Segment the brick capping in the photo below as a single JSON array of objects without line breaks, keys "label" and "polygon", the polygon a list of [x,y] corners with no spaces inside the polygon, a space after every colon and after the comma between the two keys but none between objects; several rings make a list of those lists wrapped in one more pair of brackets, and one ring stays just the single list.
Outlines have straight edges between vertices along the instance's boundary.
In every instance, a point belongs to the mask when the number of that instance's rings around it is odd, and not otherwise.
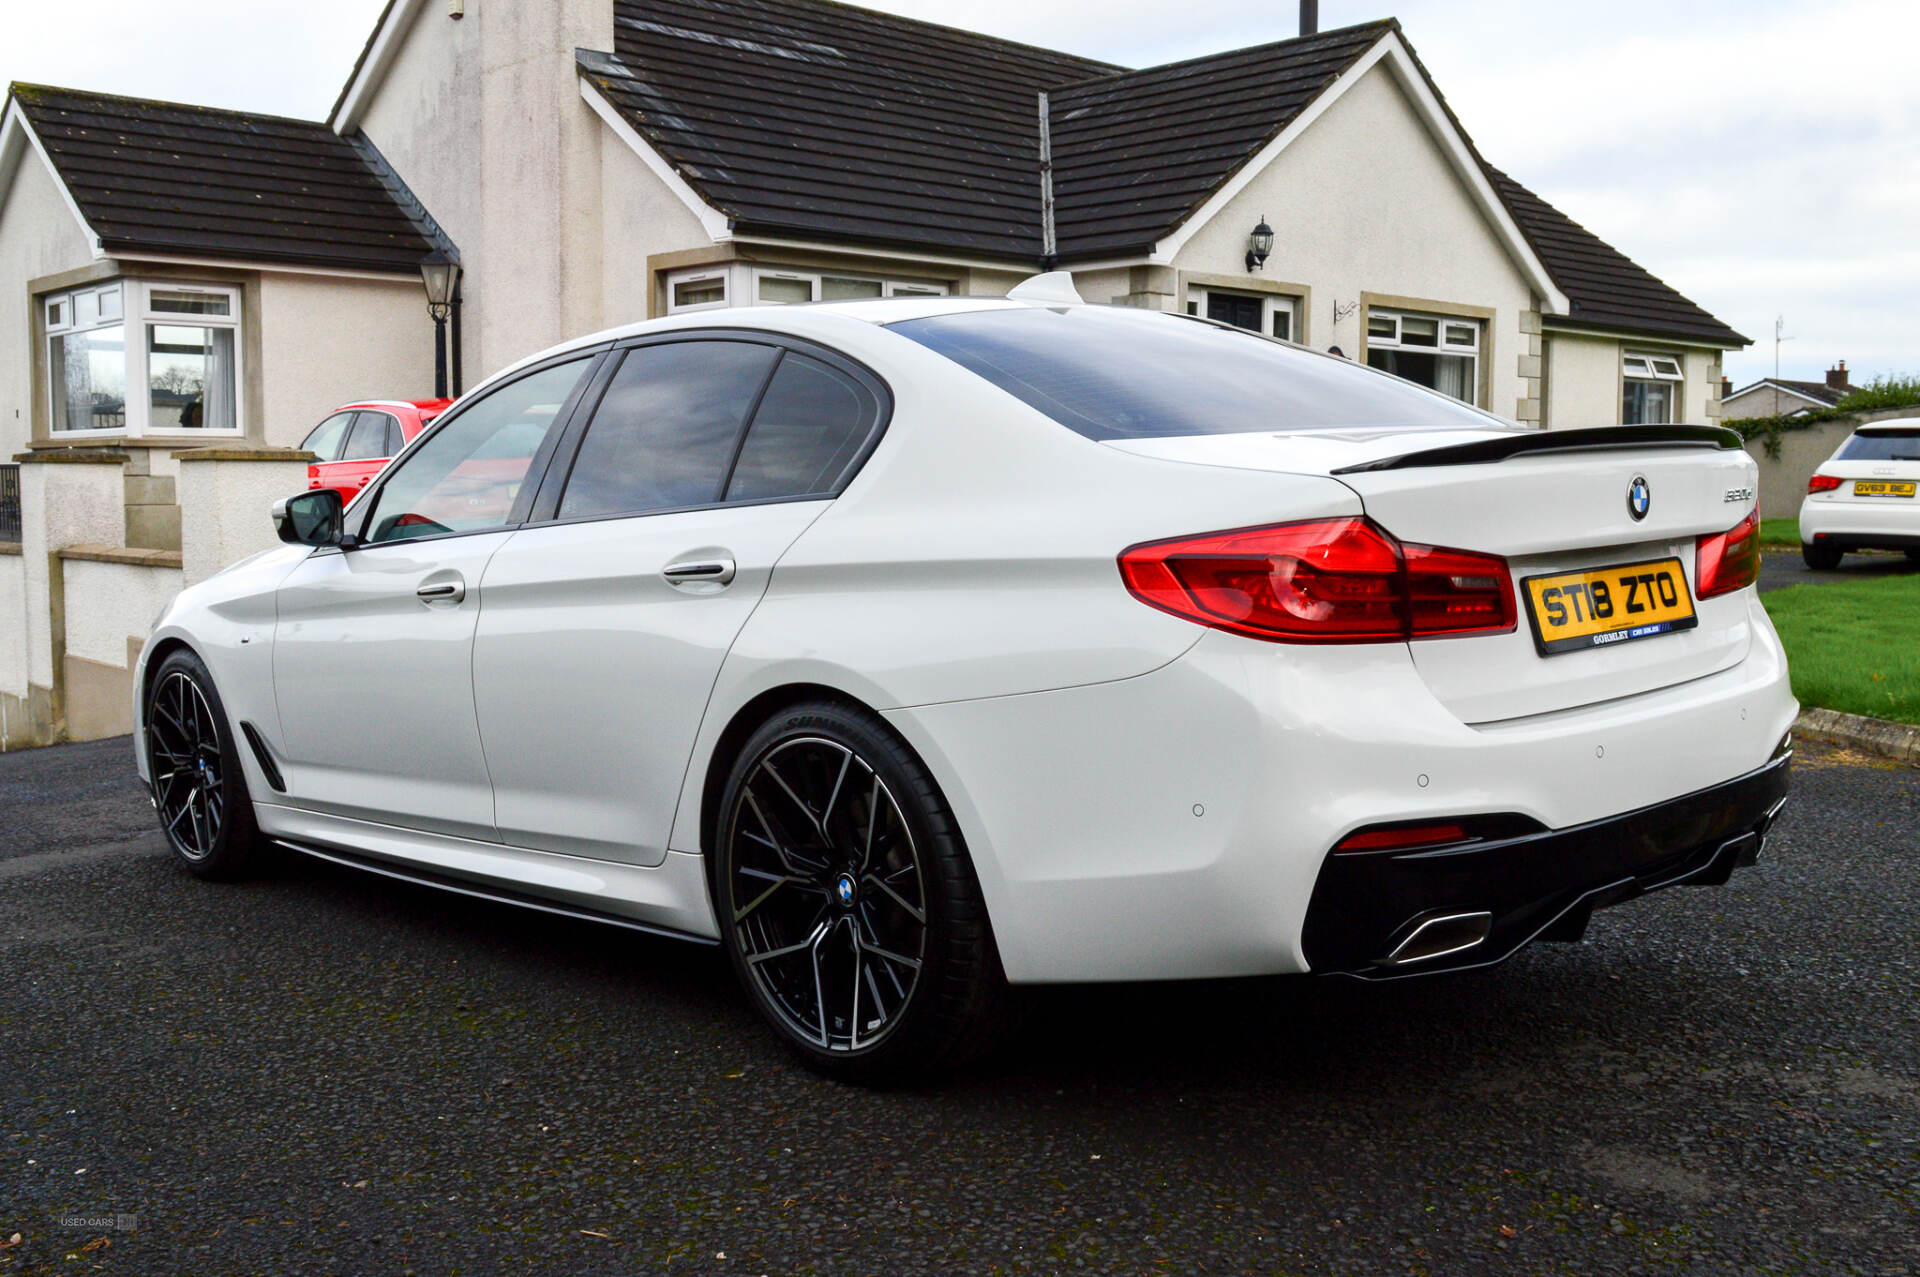
[{"label": "brick capping", "polygon": [[299,449],[251,447],[247,446],[213,446],[174,452],[174,459],[183,462],[290,462],[311,463],[320,460],[314,452]]},{"label": "brick capping", "polygon": [[128,458],[126,453],[116,448],[66,448],[51,450],[30,451],[15,454],[13,460],[21,464],[102,464],[123,465]]},{"label": "brick capping", "polygon": [[60,548],[56,553],[62,559],[124,564],[143,567],[181,569],[183,555],[178,551],[133,548],[92,544],[77,544]]},{"label": "brick capping", "polygon": [[9,541],[0,541],[0,556],[23,556],[22,543]]}]

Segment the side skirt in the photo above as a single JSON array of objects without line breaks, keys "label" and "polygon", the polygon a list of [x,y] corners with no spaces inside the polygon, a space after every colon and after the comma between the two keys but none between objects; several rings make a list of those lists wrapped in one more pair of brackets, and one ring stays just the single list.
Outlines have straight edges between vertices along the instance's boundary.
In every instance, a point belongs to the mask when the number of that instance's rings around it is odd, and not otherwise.
[{"label": "side skirt", "polygon": [[405,882],[495,903],[505,904],[558,916],[615,926],[647,934],[709,946],[717,945],[717,939],[642,922],[600,911],[538,898],[503,888],[486,887],[415,868],[407,868],[342,851],[325,850],[284,839],[273,839],[276,845],[313,858]]}]

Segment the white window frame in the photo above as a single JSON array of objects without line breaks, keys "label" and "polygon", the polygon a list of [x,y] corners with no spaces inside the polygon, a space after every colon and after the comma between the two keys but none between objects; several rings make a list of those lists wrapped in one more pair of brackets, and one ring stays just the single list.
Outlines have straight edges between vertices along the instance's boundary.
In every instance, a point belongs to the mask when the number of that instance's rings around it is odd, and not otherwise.
[{"label": "white window frame", "polygon": [[[1297,343],[1299,330],[1299,298],[1290,294],[1254,293],[1228,289],[1211,290],[1201,285],[1189,285],[1187,289],[1186,313],[1191,316],[1206,317],[1209,293],[1215,291],[1234,296],[1259,298],[1263,302],[1260,335]],[[1288,335],[1282,339],[1275,331],[1275,321],[1282,313],[1288,318]]]},{"label": "white window frame", "polygon": [[1684,359],[1681,355],[1645,350],[1622,350],[1621,420],[1625,422],[1627,394],[1633,382],[1643,382],[1668,385],[1667,416],[1665,422],[1644,422],[1635,424],[1673,424],[1681,419],[1684,390]]},{"label": "white window frame", "polygon": [[[880,285],[880,297],[930,297],[951,295],[951,286],[943,281],[892,277],[867,272],[738,265],[733,267],[695,268],[666,275],[668,315],[726,308],[801,304],[761,300],[758,292],[763,278],[807,283],[809,302],[821,301],[824,279],[854,280]],[[690,283],[720,281],[724,296],[720,301],[679,306],[674,300],[675,287]]]},{"label": "white window frame", "polygon": [[[672,274],[666,277],[667,314],[687,313],[728,308],[733,304],[733,292],[729,270],[700,269]],[[720,283],[722,296],[718,301],[686,304],[678,304],[675,299],[676,287],[684,285],[716,282]]]},{"label": "white window frame", "polygon": [[[1470,405],[1481,407],[1481,363],[1486,325],[1485,321],[1477,318],[1413,310],[1369,308],[1366,314],[1365,349],[1368,354],[1377,349],[1459,357],[1468,359],[1467,384],[1471,392]],[[1403,340],[1403,321],[1409,318],[1433,321],[1436,325],[1436,344],[1409,343]],[[1384,320],[1392,326],[1392,335],[1374,334],[1373,326]],[[1454,340],[1453,328],[1467,329],[1472,340],[1465,342]]]},{"label": "white window frame", "polygon": [[[123,290],[131,285],[127,281],[115,280],[42,296],[38,299],[45,322],[42,347],[47,387],[46,415],[49,439],[65,441],[124,437],[131,432],[135,409],[132,392],[135,381],[136,352],[132,349]],[[64,387],[55,385],[53,347],[58,337],[119,329],[123,344],[123,426],[117,427],[62,430],[54,429],[56,397],[64,392]],[[112,294],[121,312],[116,318],[99,319],[100,301]],[[91,299],[96,315],[92,322],[80,322],[78,313],[84,300]]]},{"label": "white window frame", "polygon": [[[150,281],[121,278],[39,297],[45,322],[43,351],[46,373],[48,439],[65,440],[159,437],[170,439],[243,438],[246,428],[246,367],[241,328],[242,290],[235,286],[171,280]],[[229,429],[192,428],[160,431],[152,428],[150,370],[147,331],[148,323],[188,327],[218,327],[233,330],[235,425]],[[52,339],[72,333],[99,331],[120,328],[125,350],[124,426],[70,431],[53,429],[55,387],[53,383]],[[153,292],[193,294],[226,298],[227,315],[193,314],[151,309]],[[119,306],[119,315],[85,325],[76,321],[85,298],[91,298],[97,314],[103,300],[110,300]],[[55,306],[60,307],[60,324],[53,321]]]}]

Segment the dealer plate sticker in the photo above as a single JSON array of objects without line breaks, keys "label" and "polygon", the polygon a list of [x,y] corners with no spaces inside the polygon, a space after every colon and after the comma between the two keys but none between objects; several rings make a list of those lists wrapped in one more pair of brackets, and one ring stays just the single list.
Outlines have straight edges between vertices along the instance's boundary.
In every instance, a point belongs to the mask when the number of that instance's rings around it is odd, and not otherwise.
[{"label": "dealer plate sticker", "polygon": [[1858,498],[1914,498],[1916,491],[1916,481],[1881,481],[1855,480],[1853,490],[1854,496]]},{"label": "dealer plate sticker", "polygon": [[1544,655],[1601,647],[1694,628],[1698,622],[1684,570],[1678,557],[1660,560],[1532,577],[1522,581],[1537,649]]}]

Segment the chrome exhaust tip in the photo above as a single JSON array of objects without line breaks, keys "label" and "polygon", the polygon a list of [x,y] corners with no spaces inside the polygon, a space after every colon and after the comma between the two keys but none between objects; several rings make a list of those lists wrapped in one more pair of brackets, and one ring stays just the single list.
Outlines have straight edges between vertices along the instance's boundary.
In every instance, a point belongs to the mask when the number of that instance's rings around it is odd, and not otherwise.
[{"label": "chrome exhaust tip", "polygon": [[1423,920],[1388,955],[1376,961],[1379,966],[1398,967],[1428,961],[1470,950],[1485,942],[1491,931],[1492,914],[1486,910],[1473,912],[1439,915]]}]

